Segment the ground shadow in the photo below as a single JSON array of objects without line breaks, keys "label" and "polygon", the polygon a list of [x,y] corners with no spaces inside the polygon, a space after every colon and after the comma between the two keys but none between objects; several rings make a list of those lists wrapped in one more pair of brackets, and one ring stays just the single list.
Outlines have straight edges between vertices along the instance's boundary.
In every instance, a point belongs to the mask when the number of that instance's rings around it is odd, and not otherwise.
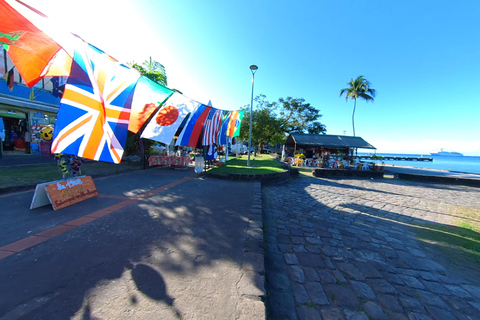
[{"label": "ground shadow", "polygon": [[[194,178],[126,207],[60,235],[24,251],[0,260],[0,317],[16,314],[18,319],[65,319],[81,315],[90,320],[95,316],[95,296],[102,296],[106,299],[111,299],[112,283],[131,277],[141,296],[131,296],[126,302],[125,308],[141,308],[141,302],[145,299],[164,302],[168,305],[177,307],[174,302],[179,298],[187,299],[186,292],[180,297],[172,295],[166,284],[166,272],[171,277],[199,274],[206,284],[212,277],[208,270],[216,268],[222,261],[240,270],[244,259],[243,245],[248,236],[246,232],[252,210],[253,191],[252,184],[208,179],[198,179]],[[122,196],[128,192],[134,194],[156,189],[194,174],[184,171],[158,170],[154,169],[96,180],[98,190],[112,190],[113,194]],[[86,201],[75,206],[82,207],[87,214],[99,210]],[[237,283],[225,278],[225,287]],[[178,319],[183,311],[174,309]],[[60,216],[62,211],[51,212]],[[89,203],[99,203],[97,199]],[[117,203],[125,199],[118,198]]]},{"label": "ground shadow", "polygon": [[[402,193],[388,192],[377,192],[377,186],[386,183],[380,180],[364,182],[369,187],[359,188],[346,181],[310,178],[308,179],[296,179],[283,186],[269,186],[263,190],[264,217],[266,240],[265,262],[266,269],[267,309],[268,319],[299,318],[302,311],[308,310],[310,316],[319,315],[324,308],[344,308],[341,301],[335,300],[333,295],[329,296],[327,290],[325,300],[320,304],[316,304],[319,295],[302,294],[297,283],[303,274],[305,278],[312,277],[311,268],[317,256],[323,260],[315,262],[323,272],[320,276],[326,277],[329,269],[342,270],[336,263],[347,266],[350,272],[357,270],[354,266],[360,261],[366,261],[381,272],[394,276],[401,270],[419,270],[426,271],[451,283],[462,283],[462,279],[475,285],[480,271],[479,265],[453,265],[444,252],[440,250],[441,245],[427,242],[417,237],[418,229],[430,224],[429,220],[408,216],[385,209],[394,204],[391,197],[403,197]],[[471,237],[470,244],[478,246],[480,236],[477,232],[459,227],[453,226],[452,233],[445,238],[446,242],[457,239],[459,234],[464,233]],[[289,256],[298,256],[299,264],[306,273],[299,273],[285,262]],[[415,289],[406,286],[397,294],[415,297]],[[461,312],[475,316],[478,311],[467,305]],[[414,208],[417,203],[405,196],[404,202],[398,203]],[[433,233],[441,232],[442,228],[451,226],[437,222]],[[342,286],[349,286],[349,281],[336,277]],[[390,180],[387,184],[393,189],[398,181]],[[365,312],[361,304],[355,311]],[[413,220],[420,225],[405,225]],[[301,254],[311,258],[301,261]],[[303,300],[302,304],[296,300],[300,294]],[[425,305],[428,312],[438,312]],[[438,194],[438,202],[443,201],[442,194]],[[347,279],[352,279],[350,275],[346,273],[342,275]],[[353,188],[362,192],[351,192]],[[338,190],[349,190],[342,194]],[[447,192],[450,188],[440,188]]]}]

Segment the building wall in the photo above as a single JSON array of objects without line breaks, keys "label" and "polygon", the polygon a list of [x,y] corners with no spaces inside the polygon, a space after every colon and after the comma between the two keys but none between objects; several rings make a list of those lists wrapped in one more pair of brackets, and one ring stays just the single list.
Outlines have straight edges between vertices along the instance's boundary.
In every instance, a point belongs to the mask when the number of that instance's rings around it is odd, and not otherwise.
[{"label": "building wall", "polygon": [[[60,103],[60,97],[54,96],[53,91],[54,87],[50,76],[41,80],[32,88],[27,87],[4,49],[0,47],[0,133],[0,138],[2,138],[2,150],[5,156],[9,152],[21,152],[30,153],[29,147],[17,140],[18,143],[14,143],[11,138],[17,136],[25,142],[25,138],[30,134],[32,145],[38,144],[41,140],[38,133],[41,128],[46,125],[50,125],[54,126],[57,116]],[[13,68],[14,72],[14,85],[11,90],[7,85],[6,75]],[[33,153],[37,152],[34,148]]]}]

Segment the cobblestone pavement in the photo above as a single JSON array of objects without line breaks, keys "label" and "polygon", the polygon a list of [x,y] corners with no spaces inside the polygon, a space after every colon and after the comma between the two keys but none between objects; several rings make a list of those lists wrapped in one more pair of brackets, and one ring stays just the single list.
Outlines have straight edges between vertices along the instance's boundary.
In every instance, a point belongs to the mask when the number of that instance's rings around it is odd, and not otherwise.
[{"label": "cobblestone pavement", "polygon": [[480,283],[462,275],[439,255],[437,250],[426,249],[410,228],[402,223],[414,221],[418,223],[435,222],[445,224],[455,222],[458,206],[480,209],[480,189],[476,188],[415,183],[392,179],[374,180],[335,180],[303,178],[278,186],[264,186],[262,190],[266,249],[265,259],[268,319],[480,319]]}]

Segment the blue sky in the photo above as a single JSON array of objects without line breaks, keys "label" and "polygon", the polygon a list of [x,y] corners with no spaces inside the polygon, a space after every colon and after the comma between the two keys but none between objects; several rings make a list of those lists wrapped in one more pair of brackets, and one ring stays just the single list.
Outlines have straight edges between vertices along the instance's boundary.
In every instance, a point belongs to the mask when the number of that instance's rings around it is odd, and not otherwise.
[{"label": "blue sky", "polygon": [[166,66],[169,87],[178,89],[191,98],[204,103],[211,100],[214,107],[225,109],[237,109],[250,103],[251,85],[250,64],[256,64],[259,68],[255,76],[255,95],[264,93],[271,102],[283,97],[303,98],[320,111],[328,134],[352,135],[351,120],[353,103],[338,96],[350,79],[363,74],[378,92],[374,103],[358,101],[355,122],[356,135],[362,137],[376,147],[378,153],[414,153],[427,154],[440,148],[480,156],[480,103],[477,95],[480,85],[480,1],[444,1],[416,0],[396,1],[208,1],[84,0],[81,6],[74,0],[31,0],[27,1],[85,39],[120,60],[141,62],[151,57]]}]

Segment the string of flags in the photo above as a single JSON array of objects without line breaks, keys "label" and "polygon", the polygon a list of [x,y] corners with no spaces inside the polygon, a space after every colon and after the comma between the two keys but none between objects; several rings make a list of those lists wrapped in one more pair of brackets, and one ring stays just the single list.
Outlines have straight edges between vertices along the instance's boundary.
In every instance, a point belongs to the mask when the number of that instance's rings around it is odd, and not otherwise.
[{"label": "string of flags", "polygon": [[[88,159],[116,163],[120,163],[125,147],[127,132],[140,133],[141,137],[168,144],[176,137],[175,144],[180,146],[199,147],[216,144],[227,144],[227,137],[239,136],[244,111],[231,111],[214,108],[191,99],[178,92],[154,82],[143,76],[135,70],[121,63],[98,48],[84,41],[79,37],[54,27],[45,15],[18,0],[0,0],[0,10],[2,17],[0,24],[0,44],[4,47],[27,86],[31,87],[44,77],[68,77],[61,100],[51,148],[52,153],[65,153]],[[58,88],[56,81],[53,87]]]}]

